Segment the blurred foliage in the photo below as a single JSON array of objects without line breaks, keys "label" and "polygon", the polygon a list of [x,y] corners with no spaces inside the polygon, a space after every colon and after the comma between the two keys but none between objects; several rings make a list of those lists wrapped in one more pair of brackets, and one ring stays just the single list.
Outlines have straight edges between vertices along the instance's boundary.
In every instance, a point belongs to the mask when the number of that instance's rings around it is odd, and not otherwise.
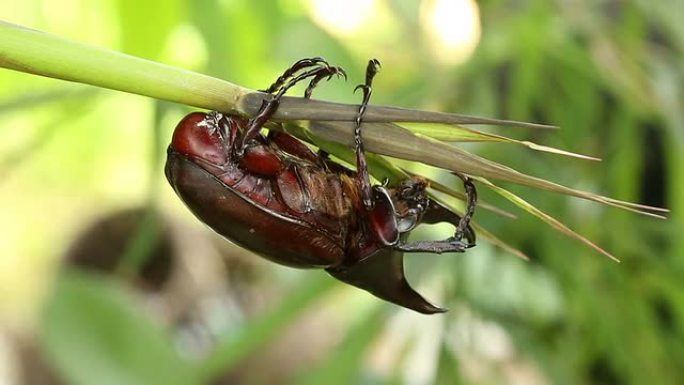
[{"label": "blurred foliage", "polygon": [[[320,272],[291,270],[266,264],[258,266],[268,278],[257,282],[254,290],[272,293],[270,302],[233,320],[211,339],[210,348],[198,355],[183,351],[177,322],[161,322],[126,280],[61,269],[63,255],[80,229],[105,213],[140,205],[170,213],[188,226],[202,228],[181,205],[163,179],[163,153],[172,129],[188,108],[109,91],[100,91],[8,71],[0,71],[0,202],[0,254],[0,315],[4,331],[34,338],[49,367],[68,383],[90,384],[217,383],[239,371],[273,373],[273,377],[239,383],[498,384],[680,384],[684,380],[684,240],[680,235],[684,205],[684,38],[681,1],[609,0],[598,1],[492,0],[479,2],[482,36],[474,54],[462,64],[447,63],[423,29],[419,1],[376,1],[361,29],[343,34],[316,16],[314,2],[301,0],[260,1],[69,1],[35,0],[0,4],[4,20],[221,77],[251,88],[262,88],[300,57],[321,56],[348,69],[350,83],[323,84],[315,97],[357,103],[351,87],[362,79],[366,59],[377,56],[384,66],[376,80],[373,102],[556,124],[563,128],[556,132],[506,131],[507,135],[602,157],[600,165],[565,159],[499,144],[471,145],[470,151],[540,177],[619,198],[673,209],[670,219],[662,221],[511,185],[511,189],[619,256],[624,263],[613,264],[524,214],[514,221],[480,211],[475,218],[492,232],[524,250],[533,260],[526,264],[484,243],[464,255],[407,257],[407,273],[451,312],[427,318],[383,303],[356,289],[343,287]],[[146,258],[165,217],[150,214],[126,246],[119,276],[131,276]],[[289,328],[321,310],[327,316],[300,330],[284,349],[291,358],[312,356],[290,371],[287,360],[267,364],[257,359]],[[327,348],[308,353],[322,336],[333,340]],[[443,228],[430,226],[414,235],[432,238]],[[458,185],[449,175],[432,175],[449,185]],[[418,172],[433,173],[433,169],[415,168]],[[500,203],[492,194],[482,198]]]}]

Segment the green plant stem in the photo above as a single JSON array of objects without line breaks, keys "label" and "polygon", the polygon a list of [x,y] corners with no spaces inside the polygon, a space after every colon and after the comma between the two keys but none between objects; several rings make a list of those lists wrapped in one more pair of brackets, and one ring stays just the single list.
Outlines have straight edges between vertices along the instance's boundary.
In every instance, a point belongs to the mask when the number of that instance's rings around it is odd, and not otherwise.
[{"label": "green plant stem", "polygon": [[113,51],[72,41],[50,34],[0,21],[0,66],[18,71],[132,93],[192,106],[229,112],[242,112],[237,109],[238,101],[246,94],[255,92],[220,79]]}]

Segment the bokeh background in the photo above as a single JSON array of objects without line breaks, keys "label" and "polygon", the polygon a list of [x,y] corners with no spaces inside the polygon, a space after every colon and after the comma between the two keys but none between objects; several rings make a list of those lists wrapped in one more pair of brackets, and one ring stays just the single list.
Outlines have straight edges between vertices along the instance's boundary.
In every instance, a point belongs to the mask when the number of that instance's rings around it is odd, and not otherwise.
[{"label": "bokeh background", "polygon": [[[268,1],[228,0],[30,0],[0,2],[1,19],[69,38],[198,71],[256,89],[265,87],[285,68],[301,57],[322,56],[348,70],[350,80],[327,83],[317,89],[316,98],[356,103],[353,86],[362,81],[366,61],[374,56],[384,64],[375,82],[374,103],[558,124],[562,131],[545,132],[506,128],[495,132],[601,157],[601,163],[570,160],[502,145],[467,145],[468,150],[537,176],[622,199],[671,208],[670,219],[663,221],[512,185],[513,190],[623,259],[617,265],[483,191],[483,196],[520,216],[516,221],[479,211],[475,220],[532,257],[527,263],[484,242],[463,255],[411,255],[406,261],[409,278],[430,299],[451,309],[446,315],[424,316],[384,303],[359,290],[342,285],[320,271],[299,271],[270,264],[218,239],[187,212],[163,179],[164,151],[175,123],[190,110],[184,106],[3,70],[0,75],[0,384],[684,384],[684,244],[682,216],[684,201],[684,9],[683,1],[609,0],[414,0],[290,0]],[[432,226],[415,236],[433,237],[450,230]]]}]

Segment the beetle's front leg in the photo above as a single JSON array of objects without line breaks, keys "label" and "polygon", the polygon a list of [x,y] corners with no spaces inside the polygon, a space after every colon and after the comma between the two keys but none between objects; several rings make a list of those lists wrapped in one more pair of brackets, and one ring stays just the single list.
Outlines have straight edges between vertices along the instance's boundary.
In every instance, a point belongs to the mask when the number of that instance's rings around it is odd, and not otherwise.
[{"label": "beetle's front leg", "polygon": [[378,72],[380,67],[380,62],[376,59],[372,59],[368,63],[365,83],[357,86],[354,90],[362,89],[363,93],[363,100],[360,106],[356,117],[354,134],[357,174],[357,180],[361,189],[363,205],[368,212],[373,208],[372,192],[367,162],[365,155],[361,132],[362,117],[366,110],[372,93],[372,81],[374,77]]},{"label": "beetle's front leg", "polygon": [[330,67],[326,60],[320,57],[315,57],[313,58],[307,58],[299,60],[295,63],[289,68],[272,84],[266,89],[260,91],[267,93],[273,93],[277,91],[291,78],[299,71],[303,69],[320,65],[327,67]]},{"label": "beetle's front leg", "polygon": [[[345,75],[344,71],[340,67],[330,66],[325,63],[325,65],[308,70],[296,75],[288,72],[293,72],[291,68],[268,89],[279,86],[278,92],[270,99],[263,101],[260,109],[254,117],[248,121],[247,125],[241,138],[235,142],[234,154],[237,158],[241,158],[244,154],[246,146],[249,141],[257,136],[265,124],[270,120],[277,110],[279,106],[280,100],[287,91],[299,82],[308,78],[312,79],[307,91],[310,95],[310,91],[321,79],[335,75]],[[281,78],[285,78],[284,84],[280,85]],[[304,68],[314,65],[314,64],[307,64]],[[313,61],[315,59],[304,59]]]},{"label": "beetle's front leg", "polygon": [[[467,214],[462,217],[453,212],[436,201],[430,199],[427,207],[421,219],[421,223],[431,224],[445,222],[453,224],[456,228],[455,235],[442,241],[421,241],[406,243],[400,242],[392,247],[405,252],[427,252],[440,254],[446,252],[462,252],[471,247],[475,246],[475,233],[469,225],[469,220],[465,220]],[[467,239],[467,243],[463,242],[463,237]]]},{"label": "beetle's front leg", "polygon": [[425,252],[439,254],[447,252],[463,252],[471,246],[465,244],[464,242],[453,237],[452,237],[442,241],[421,241],[406,243],[399,243],[392,248],[405,252]]},{"label": "beetle's front leg", "polygon": [[[470,226],[470,222],[474,214],[477,201],[477,195],[475,187],[471,179],[463,174],[457,174],[463,181],[467,199],[465,212],[462,217],[458,215],[434,200],[430,199],[427,207],[422,215],[421,222],[429,224],[444,222],[451,223],[456,227],[454,236],[442,241],[423,241],[407,243],[400,243],[394,246],[396,249],[407,252],[428,252],[432,253],[457,252],[463,252],[468,248],[475,247],[476,237],[475,233]],[[464,237],[467,241],[467,243],[462,242]]]},{"label": "beetle's front leg", "polygon": [[[467,247],[471,247],[475,246],[476,240],[476,235],[474,231],[470,226],[468,221],[454,212],[433,199],[430,199],[427,207],[423,213],[421,219],[421,223],[429,224],[433,224],[445,222],[453,225],[456,227],[454,238],[461,241],[464,237],[467,241]],[[471,201],[469,199],[467,205],[469,205]],[[459,230],[462,226],[463,230]]]}]

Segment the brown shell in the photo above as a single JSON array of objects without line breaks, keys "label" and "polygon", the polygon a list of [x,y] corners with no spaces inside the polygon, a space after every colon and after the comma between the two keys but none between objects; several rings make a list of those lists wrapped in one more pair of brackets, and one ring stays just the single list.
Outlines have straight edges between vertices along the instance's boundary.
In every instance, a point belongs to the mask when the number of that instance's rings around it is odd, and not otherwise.
[{"label": "brown shell", "polygon": [[165,172],[168,180],[178,195],[195,216],[219,234],[231,241],[277,263],[301,268],[324,267],[334,266],[344,259],[344,250],[340,244],[318,229],[299,219],[270,210],[263,205],[255,202],[235,189],[229,187],[213,175],[181,155],[171,150],[168,155]]}]

